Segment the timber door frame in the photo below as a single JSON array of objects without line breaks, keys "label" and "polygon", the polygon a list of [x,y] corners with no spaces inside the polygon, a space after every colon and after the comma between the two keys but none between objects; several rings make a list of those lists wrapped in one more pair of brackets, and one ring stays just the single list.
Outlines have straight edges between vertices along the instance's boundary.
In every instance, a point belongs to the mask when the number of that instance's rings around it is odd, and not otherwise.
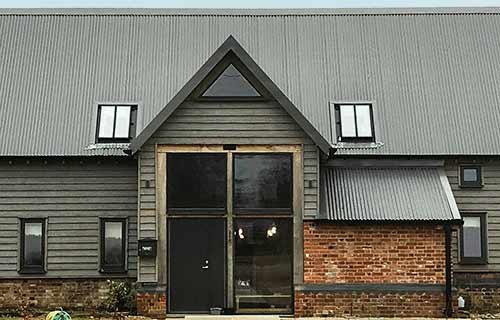
[{"label": "timber door frame", "polygon": [[293,209],[293,248],[292,271],[293,285],[303,283],[303,209],[304,205],[303,192],[304,179],[303,174],[303,145],[237,145],[231,150],[225,150],[224,145],[203,145],[199,144],[185,145],[173,145],[155,144],[156,205],[157,217],[158,252],[156,260],[158,283],[162,285],[166,285],[167,303],[169,309],[170,298],[168,294],[168,262],[167,207],[167,153],[227,153],[227,166],[226,213],[217,217],[226,219],[226,304],[226,308],[234,308],[233,248],[233,182],[228,180],[233,179],[233,153],[292,153]]}]

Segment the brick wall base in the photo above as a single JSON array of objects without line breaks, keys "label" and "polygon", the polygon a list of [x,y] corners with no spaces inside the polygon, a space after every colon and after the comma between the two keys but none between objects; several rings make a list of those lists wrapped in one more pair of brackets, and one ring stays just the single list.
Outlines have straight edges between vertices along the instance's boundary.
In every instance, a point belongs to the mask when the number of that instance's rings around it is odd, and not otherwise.
[{"label": "brick wall base", "polygon": [[167,306],[166,302],[167,298],[165,292],[166,291],[149,292],[145,292],[137,291],[137,314],[144,316],[154,317],[158,318],[159,317],[164,318],[166,314],[167,310]]},{"label": "brick wall base", "polygon": [[387,317],[443,317],[443,306],[445,305],[444,294],[440,293],[370,293],[336,292],[321,293],[315,292],[296,292],[295,297],[295,316],[300,317],[342,316]]},{"label": "brick wall base", "polygon": [[454,294],[454,301],[455,303],[460,295],[465,301],[465,306],[464,310],[475,313],[485,313],[487,312],[496,313],[500,312],[500,273],[454,273],[454,284],[456,287],[456,291]]},{"label": "brick wall base", "polygon": [[24,308],[41,311],[53,310],[61,308],[72,311],[95,311],[105,300],[109,289],[108,288],[107,280],[103,279],[14,279],[0,281],[0,310],[4,312],[8,311],[13,312],[19,311]]}]

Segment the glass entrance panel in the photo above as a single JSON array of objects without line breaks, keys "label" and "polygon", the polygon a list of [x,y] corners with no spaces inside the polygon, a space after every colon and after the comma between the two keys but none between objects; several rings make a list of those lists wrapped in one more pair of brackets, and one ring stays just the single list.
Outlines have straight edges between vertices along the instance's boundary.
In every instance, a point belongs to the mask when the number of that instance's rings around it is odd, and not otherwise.
[{"label": "glass entrance panel", "polygon": [[292,220],[288,218],[240,218],[234,220],[234,241],[235,245],[234,272],[235,307],[237,312],[244,313],[259,313],[263,312],[280,313],[291,312],[293,307],[292,268],[293,247],[292,242]]},{"label": "glass entrance panel", "polygon": [[167,205],[169,213],[181,213],[186,214],[193,213],[197,214],[224,213],[226,206],[226,193],[227,159],[226,154],[220,153],[169,153],[167,156]]},{"label": "glass entrance panel", "polygon": [[245,214],[260,213],[268,215],[271,214],[291,214],[292,210],[292,156],[289,154],[234,154],[234,211],[238,214]]}]

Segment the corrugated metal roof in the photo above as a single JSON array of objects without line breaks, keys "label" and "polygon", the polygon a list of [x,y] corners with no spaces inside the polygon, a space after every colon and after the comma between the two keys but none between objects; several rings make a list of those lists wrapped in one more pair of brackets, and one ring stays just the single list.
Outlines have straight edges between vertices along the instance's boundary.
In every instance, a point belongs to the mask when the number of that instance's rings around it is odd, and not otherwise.
[{"label": "corrugated metal roof", "polygon": [[499,9],[435,9],[420,9],[396,11],[335,11],[310,10],[274,11],[225,11],[209,10],[205,16],[201,11],[162,13],[137,9],[82,9],[25,11],[3,10],[0,14],[0,155],[88,155],[84,148],[94,142],[97,102],[137,102],[139,106],[138,130],[144,128],[228,36],[232,34],[321,134],[331,139],[328,105],[330,101],[374,101],[379,124],[376,138],[385,145],[381,148],[342,150],[338,153],[363,154],[437,155],[442,154],[500,154],[500,145],[497,138],[500,131],[500,42],[497,36],[500,32]]},{"label": "corrugated metal roof", "polygon": [[48,15],[173,15],[177,16],[181,15],[198,16],[217,15],[226,16],[237,15],[254,16],[261,15],[265,16],[274,15],[362,15],[427,14],[465,14],[478,13],[483,14],[500,13],[500,7],[402,7],[400,8],[274,8],[270,9],[252,8],[247,9],[233,8],[4,8],[0,9],[0,14],[11,15],[39,15],[43,14]]},{"label": "corrugated metal roof", "polygon": [[442,168],[428,167],[413,168],[409,167],[390,168],[362,167],[323,167],[321,175],[321,199],[322,203],[319,215],[320,219],[343,221],[438,221],[459,220],[460,216],[452,195],[447,181]]}]

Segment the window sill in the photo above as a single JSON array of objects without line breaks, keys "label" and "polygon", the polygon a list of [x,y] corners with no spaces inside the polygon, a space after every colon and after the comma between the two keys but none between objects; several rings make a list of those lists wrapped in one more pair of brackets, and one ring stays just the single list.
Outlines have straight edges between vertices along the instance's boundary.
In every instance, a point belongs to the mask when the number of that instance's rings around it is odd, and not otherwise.
[{"label": "window sill", "polygon": [[469,267],[478,266],[483,266],[488,265],[488,261],[480,259],[475,259],[473,260],[463,260],[458,263],[458,265],[463,266]]},{"label": "window sill", "polygon": [[24,275],[44,274],[46,274],[46,270],[43,268],[23,268],[19,270],[18,269],[18,273]]},{"label": "window sill", "polygon": [[458,186],[462,189],[480,189],[484,187],[484,185],[482,184],[480,185],[460,185]]},{"label": "window sill", "polygon": [[102,274],[122,275],[124,275],[128,274],[128,270],[120,269],[102,269],[98,271]]}]

